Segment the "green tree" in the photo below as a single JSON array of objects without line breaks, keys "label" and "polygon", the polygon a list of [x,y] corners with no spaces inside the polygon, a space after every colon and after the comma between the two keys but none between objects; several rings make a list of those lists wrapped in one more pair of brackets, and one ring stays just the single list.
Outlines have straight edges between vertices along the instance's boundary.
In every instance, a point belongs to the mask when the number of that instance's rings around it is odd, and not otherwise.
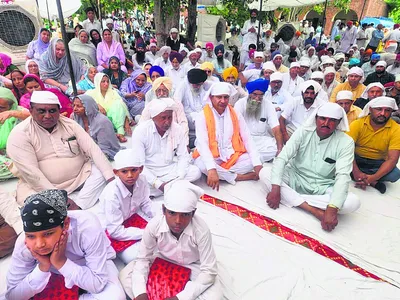
[{"label": "green tree", "polygon": [[384,1],[388,4],[389,12],[389,17],[393,18],[394,22],[396,23],[400,23],[400,1],[398,0],[386,0]]}]

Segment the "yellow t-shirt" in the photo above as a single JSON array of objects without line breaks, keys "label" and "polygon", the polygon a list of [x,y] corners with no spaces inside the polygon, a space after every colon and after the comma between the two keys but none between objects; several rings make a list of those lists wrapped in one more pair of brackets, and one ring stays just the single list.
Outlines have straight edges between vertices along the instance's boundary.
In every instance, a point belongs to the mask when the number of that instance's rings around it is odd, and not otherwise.
[{"label": "yellow t-shirt", "polygon": [[389,119],[385,126],[376,131],[375,132],[370,123],[370,116],[367,116],[354,121],[350,125],[350,131],[346,133],[351,137],[352,137],[355,143],[355,153],[360,156],[365,158],[377,160],[385,160],[389,150],[400,150],[400,125],[396,123],[393,119]]},{"label": "yellow t-shirt", "polygon": [[276,71],[282,73],[287,73],[289,72],[289,68],[288,68],[284,65],[282,64],[278,70]]},{"label": "yellow t-shirt", "polygon": [[347,114],[348,121],[349,125],[358,118],[362,111],[362,109],[356,106],[352,105],[349,112]]},{"label": "yellow t-shirt", "polygon": [[353,97],[352,100],[354,101],[358,98],[360,98],[364,91],[366,87],[366,86],[360,83],[355,89],[352,89],[349,83],[347,81],[345,82],[340,84],[336,86],[332,92],[330,99],[330,102],[336,103],[336,97],[338,92],[340,91],[347,90],[352,92],[353,93]]}]

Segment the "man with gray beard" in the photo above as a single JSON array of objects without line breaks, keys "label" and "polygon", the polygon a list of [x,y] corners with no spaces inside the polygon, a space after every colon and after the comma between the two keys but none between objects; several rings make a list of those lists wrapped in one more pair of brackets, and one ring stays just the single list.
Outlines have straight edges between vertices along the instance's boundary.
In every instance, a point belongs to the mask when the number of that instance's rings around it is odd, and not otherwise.
[{"label": "man with gray beard", "polygon": [[283,140],[279,125],[279,123],[274,105],[269,101],[264,98],[264,94],[268,89],[269,81],[264,79],[257,79],[257,80],[247,83],[246,87],[249,93],[248,97],[242,98],[235,104],[235,110],[243,116],[260,156],[260,159],[262,163],[270,161],[279,154],[283,146]]}]

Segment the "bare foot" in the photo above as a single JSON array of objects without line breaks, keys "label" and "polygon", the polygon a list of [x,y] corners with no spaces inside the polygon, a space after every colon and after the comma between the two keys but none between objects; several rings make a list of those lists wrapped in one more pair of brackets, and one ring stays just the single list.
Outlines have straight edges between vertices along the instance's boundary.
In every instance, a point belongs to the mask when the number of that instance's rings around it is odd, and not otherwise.
[{"label": "bare foot", "polygon": [[127,136],[131,136],[132,134],[132,130],[130,126],[128,118],[125,119],[124,127],[125,133]]},{"label": "bare foot", "polygon": [[236,181],[242,181],[257,180],[258,178],[258,177],[256,173],[257,172],[248,172],[250,173],[242,174],[237,174],[237,176],[235,180]]},{"label": "bare foot", "polygon": [[325,211],[319,208],[314,207],[310,205],[306,202],[304,202],[298,206],[300,208],[310,213],[314,216],[321,221],[322,221],[324,217]]},{"label": "bare foot", "polygon": [[120,134],[115,135],[117,136],[118,140],[122,143],[123,143],[127,142],[127,140],[124,135]]}]

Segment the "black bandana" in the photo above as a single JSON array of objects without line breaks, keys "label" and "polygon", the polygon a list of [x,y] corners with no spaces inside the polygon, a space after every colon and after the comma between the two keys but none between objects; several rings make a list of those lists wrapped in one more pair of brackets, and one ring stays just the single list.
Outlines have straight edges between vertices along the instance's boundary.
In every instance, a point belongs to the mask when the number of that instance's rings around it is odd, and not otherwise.
[{"label": "black bandana", "polygon": [[46,190],[30,196],[25,200],[25,204],[21,211],[21,215],[25,232],[35,232],[54,228],[64,223],[64,221],[67,215],[67,202],[68,198],[66,190],[58,190],[54,189],[52,190]]}]

